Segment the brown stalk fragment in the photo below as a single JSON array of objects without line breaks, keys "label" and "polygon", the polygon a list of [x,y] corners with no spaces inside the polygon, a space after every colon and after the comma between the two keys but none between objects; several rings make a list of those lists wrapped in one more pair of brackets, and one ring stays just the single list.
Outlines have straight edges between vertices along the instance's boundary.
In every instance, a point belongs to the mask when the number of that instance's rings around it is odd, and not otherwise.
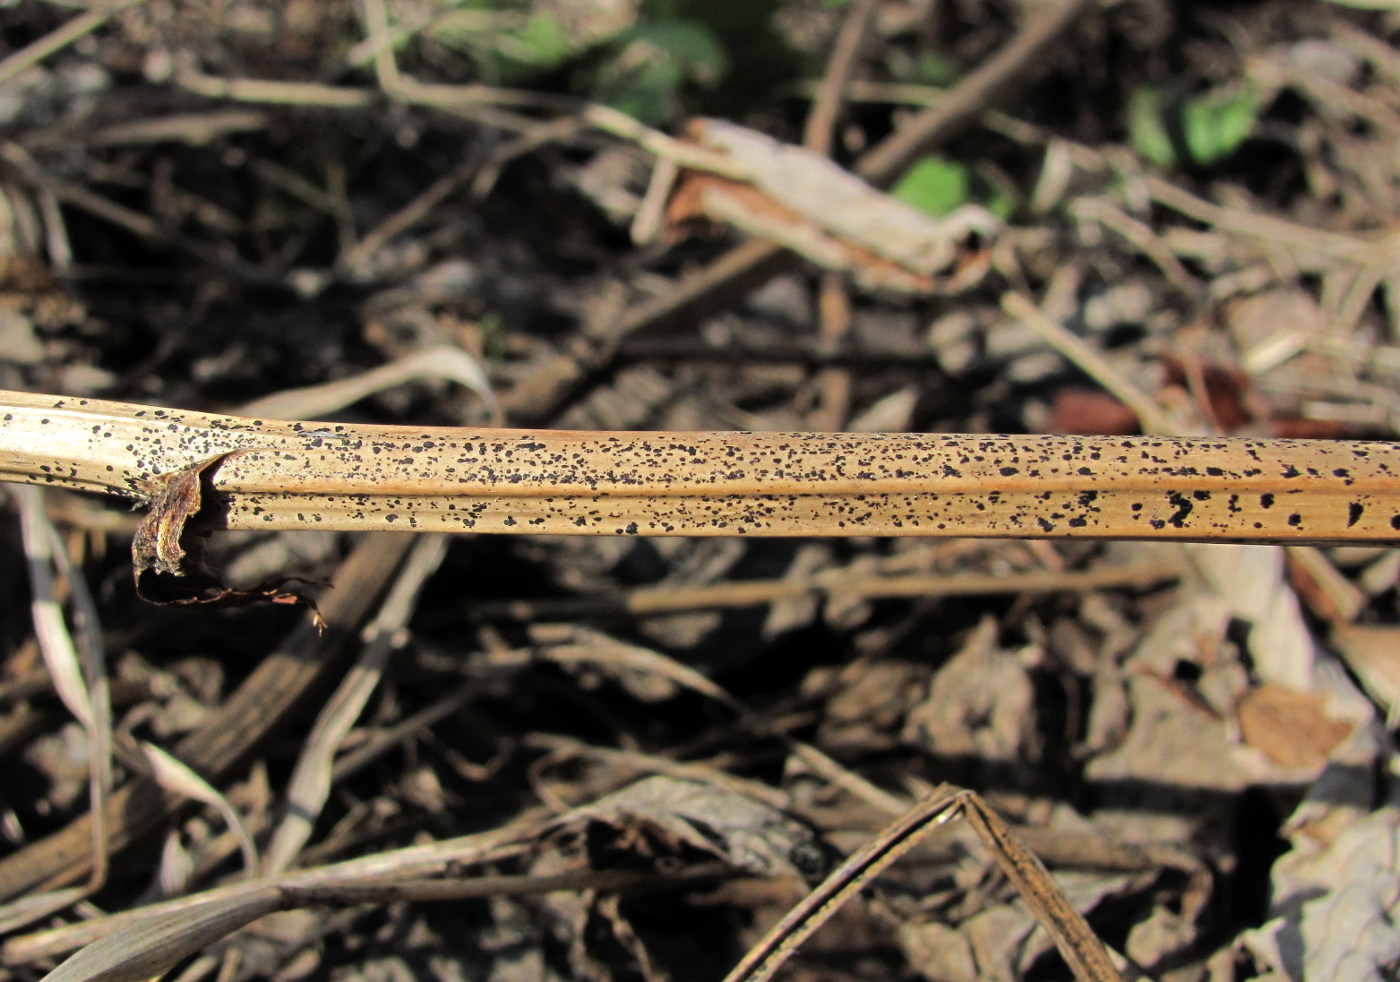
[{"label": "brown stalk fragment", "polygon": [[[183,468],[165,480],[164,489],[153,501],[134,534],[132,546],[133,571],[138,597],[157,605],[199,605],[215,607],[241,607],[262,602],[307,606],[319,631],[326,626],[314,601],[300,594],[280,589],[290,578],[273,578],[249,589],[232,588],[207,562],[207,540],[210,533],[209,518],[217,509],[205,507],[205,483],[226,455],[220,455]],[[200,525],[201,513],[205,513],[205,525]]]}]

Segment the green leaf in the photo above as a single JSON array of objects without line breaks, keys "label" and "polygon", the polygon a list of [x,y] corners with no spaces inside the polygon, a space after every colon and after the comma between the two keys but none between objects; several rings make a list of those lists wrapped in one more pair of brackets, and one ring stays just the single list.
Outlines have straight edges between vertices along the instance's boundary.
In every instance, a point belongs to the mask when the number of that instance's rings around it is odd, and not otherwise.
[{"label": "green leaf", "polygon": [[1166,168],[1174,166],[1178,159],[1162,117],[1162,96],[1156,88],[1142,87],[1133,92],[1129,105],[1129,140],[1138,154],[1154,164]]},{"label": "green leaf", "polygon": [[711,87],[722,78],[729,66],[725,51],[714,33],[698,22],[678,19],[662,19],[639,24],[617,37],[615,53],[599,68],[592,87],[600,100],[651,125],[663,122],[677,111],[680,89],[688,82]]},{"label": "green leaf", "polygon": [[912,73],[908,80],[912,83],[943,88],[951,87],[961,76],[955,63],[946,57],[937,53],[927,52],[920,55],[912,68]]},{"label": "green leaf", "polygon": [[503,47],[505,53],[530,66],[541,68],[551,68],[565,60],[572,51],[569,35],[557,16],[547,11],[531,15],[522,27],[510,36],[511,45],[508,49]]},{"label": "green leaf", "polygon": [[1179,163],[1179,150],[1169,131],[1169,120],[1174,117],[1180,128],[1181,145],[1194,165],[1208,166],[1225,159],[1236,151],[1252,132],[1260,111],[1260,94],[1254,86],[1245,84],[1222,87],[1189,98],[1179,103],[1170,103],[1160,90],[1148,86],[1133,92],[1129,106],[1129,137],[1133,146],[1142,157],[1162,167],[1172,167]]},{"label": "green leaf", "polygon": [[915,163],[900,179],[890,193],[897,199],[921,210],[942,217],[967,201],[971,178],[968,167],[936,156],[927,156]]},{"label": "green leaf", "polygon": [[1188,101],[1182,111],[1183,132],[1186,144],[1195,162],[1202,165],[1209,165],[1227,158],[1248,138],[1256,122],[1260,107],[1259,93],[1251,86],[1245,85],[1234,91],[1218,90]]},{"label": "green leaf", "polygon": [[1021,205],[1020,197],[1012,189],[1001,184],[994,184],[989,195],[982,203],[994,216],[1005,221],[1009,220]]},{"label": "green leaf", "polygon": [[658,20],[637,25],[630,34],[633,43],[655,46],[661,55],[674,61],[685,78],[706,85],[712,85],[723,76],[728,66],[728,60],[721,44],[713,32],[699,22],[684,20]]}]

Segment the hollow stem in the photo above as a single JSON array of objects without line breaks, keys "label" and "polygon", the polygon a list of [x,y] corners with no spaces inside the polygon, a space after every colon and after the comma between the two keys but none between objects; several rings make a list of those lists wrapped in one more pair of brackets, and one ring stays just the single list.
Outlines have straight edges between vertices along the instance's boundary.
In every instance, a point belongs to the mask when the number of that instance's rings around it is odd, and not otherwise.
[{"label": "hollow stem", "polygon": [[0,391],[0,479],[122,494],[145,503],[159,497],[171,475],[194,468],[202,473],[206,504],[200,523],[209,528],[298,528],[574,534],[855,536],[881,535],[1112,538],[1297,542],[1400,542],[1400,445],[1389,443],[1206,438],[870,434],[603,432],[398,427],[248,419],[102,401]]}]

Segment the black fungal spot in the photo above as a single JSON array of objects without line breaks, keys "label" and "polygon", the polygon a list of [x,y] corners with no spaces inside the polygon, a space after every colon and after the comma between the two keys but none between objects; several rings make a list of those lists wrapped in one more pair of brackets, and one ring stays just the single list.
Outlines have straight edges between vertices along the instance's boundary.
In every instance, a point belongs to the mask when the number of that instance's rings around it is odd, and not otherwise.
[{"label": "black fungal spot", "polygon": [[1017,468],[1009,466],[1004,466],[999,469],[999,473],[1003,476],[1008,477],[1019,473]]},{"label": "black fungal spot", "polygon": [[1287,522],[1290,527],[1297,527],[1301,525],[1302,519],[1300,514],[1296,513],[1293,513],[1289,515]]},{"label": "black fungal spot", "polygon": [[1185,520],[1194,507],[1191,501],[1179,492],[1172,492],[1168,497],[1168,501],[1177,510],[1168,520],[1173,527],[1180,528],[1185,528]]},{"label": "black fungal spot", "polygon": [[1271,508],[1273,505],[1276,497],[1271,493],[1265,493],[1260,495],[1260,504],[1262,508],[1267,509]]},{"label": "black fungal spot", "polygon": [[1349,503],[1347,528],[1351,528],[1359,521],[1364,512],[1364,506],[1357,502]]}]

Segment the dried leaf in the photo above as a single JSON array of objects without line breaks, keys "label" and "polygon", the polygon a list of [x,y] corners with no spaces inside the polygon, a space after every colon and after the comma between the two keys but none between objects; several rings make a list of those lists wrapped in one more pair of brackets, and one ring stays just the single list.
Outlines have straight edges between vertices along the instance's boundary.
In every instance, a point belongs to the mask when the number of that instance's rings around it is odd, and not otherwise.
[{"label": "dried leaf", "polygon": [[1267,683],[1248,693],[1238,706],[1238,718],[1244,742],[1262,752],[1274,763],[1289,769],[1320,769],[1326,762],[1330,753],[1352,730],[1352,725],[1328,716],[1323,709],[1329,700],[1326,696],[1293,691],[1277,685]]},{"label": "dried leaf", "polygon": [[658,775],[637,782],[588,806],[587,813],[614,824],[631,823],[641,820],[671,835],[678,842],[720,858],[735,867],[757,875],[808,876],[822,865],[823,850],[811,829],[769,804],[729,790],[698,782]]},{"label": "dried leaf", "polygon": [[1394,626],[1338,624],[1333,629],[1330,636],[1331,644],[1341,655],[1347,666],[1360,681],[1369,696],[1378,703],[1385,712],[1388,726],[1393,727],[1400,716],[1400,629]]},{"label": "dried leaf", "polygon": [[1208,582],[1207,595],[1224,602],[1231,616],[1249,624],[1248,649],[1260,678],[1299,691],[1312,691],[1316,644],[1302,612],[1298,599],[1286,580],[1283,551],[1276,548],[1214,543],[1207,547],[1192,544],[1185,547],[1193,563]]},{"label": "dried leaf", "polygon": [[997,623],[989,617],[977,626],[958,653],[936,673],[923,704],[909,714],[905,736],[936,754],[947,757],[970,757],[986,761],[1033,760],[1035,756],[1034,733],[1034,690],[1025,668],[1016,656],[999,648]]},{"label": "dried leaf", "polygon": [[44,982],[134,982],[159,976],[182,959],[220,940],[240,928],[284,906],[283,896],[277,888],[268,887],[229,898],[207,902],[174,914],[143,920],[100,939],[83,948],[46,976]]},{"label": "dried leaf", "polygon": [[[900,933],[901,945],[924,977],[949,982],[1007,982],[1024,977],[1026,968],[1052,948],[1054,941],[1024,902],[1018,899],[980,911],[955,926],[936,921],[904,926]],[[1055,880],[1076,909],[1088,913],[1107,896],[1121,893],[1134,879],[1126,874],[1058,872]]]},{"label": "dried leaf", "polygon": [[143,756],[152,769],[154,778],[162,788],[214,807],[223,818],[239,844],[247,874],[250,878],[256,875],[258,864],[256,848],[239,815],[226,798],[186,765],[162,749],[143,741],[139,746]]},{"label": "dried leaf", "polygon": [[748,175],[748,182],[699,171],[684,171],[667,209],[667,225],[674,231],[698,223],[728,223],[756,236],[777,241],[824,267],[850,272],[863,286],[914,293],[963,288],[986,268],[988,260],[978,243],[995,235],[999,222],[984,209],[968,205],[939,220],[868,185],[821,154],[773,140],[764,134],[724,121],[708,119],[692,122],[688,135],[702,147],[722,153]]},{"label": "dried leaf", "polygon": [[1400,935],[1394,927],[1400,904],[1400,811],[1390,806],[1345,824],[1331,841],[1320,844],[1304,831],[1294,835],[1294,848],[1277,862],[1274,868],[1273,920],[1246,935],[1242,942],[1259,960],[1294,979],[1325,979],[1331,982],[1376,982],[1393,977],[1393,967],[1400,959]]}]

